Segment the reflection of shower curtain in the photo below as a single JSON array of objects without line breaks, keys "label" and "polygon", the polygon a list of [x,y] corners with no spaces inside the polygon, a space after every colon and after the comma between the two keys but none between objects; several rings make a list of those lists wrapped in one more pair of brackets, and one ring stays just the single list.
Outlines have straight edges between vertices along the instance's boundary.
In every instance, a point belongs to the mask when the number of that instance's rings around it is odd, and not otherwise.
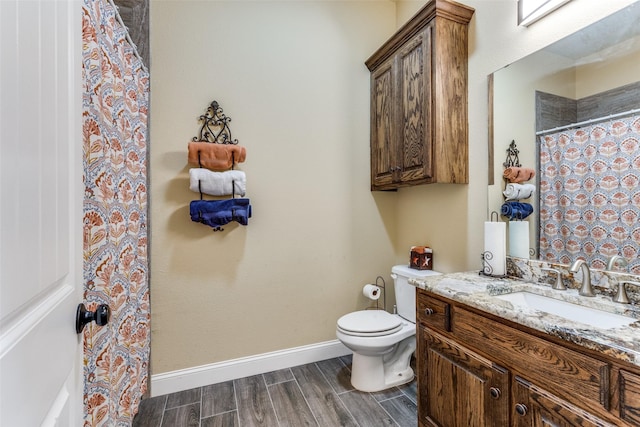
[{"label": "reflection of shower curtain", "polygon": [[584,257],[591,267],[604,270],[608,257],[617,254],[623,256],[629,263],[629,271],[640,274],[640,174],[640,114],[629,117],[558,132],[540,137],[540,249],[541,259],[568,264],[579,257]]},{"label": "reflection of shower curtain", "polygon": [[88,309],[94,310],[97,304],[108,303],[113,313],[109,324],[98,328],[93,322],[84,329],[84,386],[85,426],[130,426],[142,395],[147,389],[150,336],[147,249],[147,180],[146,176],[147,118],[149,98],[149,75],[126,38],[126,30],[120,25],[114,7],[105,0],[83,0],[83,123],[84,239],[83,250],[85,294]]}]

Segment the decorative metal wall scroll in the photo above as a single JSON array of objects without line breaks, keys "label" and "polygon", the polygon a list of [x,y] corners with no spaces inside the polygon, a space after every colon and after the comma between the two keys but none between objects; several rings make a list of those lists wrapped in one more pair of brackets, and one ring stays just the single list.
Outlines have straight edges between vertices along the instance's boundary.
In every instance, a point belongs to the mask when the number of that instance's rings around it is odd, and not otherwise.
[{"label": "decorative metal wall scroll", "polygon": [[519,160],[518,153],[519,155],[519,150],[517,149],[516,144],[513,139],[507,150],[507,155],[506,160],[503,164],[504,168],[515,167],[521,167]]},{"label": "decorative metal wall scroll", "polygon": [[199,116],[199,122],[201,123],[200,136],[193,137],[192,141],[198,141],[222,144],[238,144],[238,140],[232,140],[231,131],[228,125],[232,118],[226,116],[223,111],[218,102],[214,100],[207,109],[205,114]]}]

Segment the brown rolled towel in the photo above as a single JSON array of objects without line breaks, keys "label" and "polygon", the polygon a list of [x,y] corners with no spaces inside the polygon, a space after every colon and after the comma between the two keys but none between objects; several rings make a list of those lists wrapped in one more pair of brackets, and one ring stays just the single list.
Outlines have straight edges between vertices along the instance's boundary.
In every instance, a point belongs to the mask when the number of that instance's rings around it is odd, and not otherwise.
[{"label": "brown rolled towel", "polygon": [[188,163],[215,171],[225,171],[231,168],[234,163],[241,163],[245,161],[246,157],[246,149],[238,145],[209,143],[207,142],[189,142],[188,147]]},{"label": "brown rolled towel", "polygon": [[512,183],[519,183],[527,181],[531,179],[535,176],[535,172],[533,168],[519,167],[510,167],[506,168],[503,175],[505,179]]}]

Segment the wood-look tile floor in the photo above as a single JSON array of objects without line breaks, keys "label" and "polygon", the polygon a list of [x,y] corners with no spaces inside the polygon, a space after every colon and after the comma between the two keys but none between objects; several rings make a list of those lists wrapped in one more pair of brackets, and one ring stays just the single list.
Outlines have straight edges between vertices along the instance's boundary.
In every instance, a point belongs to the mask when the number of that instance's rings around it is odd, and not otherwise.
[{"label": "wood-look tile floor", "polygon": [[348,426],[373,427],[378,426],[417,427],[416,380],[408,384],[379,392],[369,393],[354,390],[350,383],[351,355],[229,381],[143,400],[132,427],[284,427],[317,426],[321,427]]}]

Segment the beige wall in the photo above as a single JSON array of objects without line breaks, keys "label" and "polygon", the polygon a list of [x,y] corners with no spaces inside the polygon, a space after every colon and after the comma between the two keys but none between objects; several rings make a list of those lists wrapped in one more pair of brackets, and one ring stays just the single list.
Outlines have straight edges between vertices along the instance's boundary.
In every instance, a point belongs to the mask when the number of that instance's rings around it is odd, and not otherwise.
[{"label": "beige wall", "polygon": [[[487,74],[631,2],[574,1],[528,29],[515,27],[516,1],[465,1],[477,10],[470,27],[469,88],[470,184],[422,186],[391,192],[369,192],[369,74],[362,62],[425,2],[357,1],[151,1],[151,58],[152,80],[151,132],[151,226],[152,366],[154,374],[335,339],[335,320],[344,313],[367,306],[360,288],[380,274],[390,283],[389,270],[394,263],[407,263],[409,246],[428,243],[434,248],[436,269],[443,271],[478,269],[482,243],[481,226],[487,211]],[[247,190],[255,213],[248,226],[229,226],[220,234],[189,220],[188,204],[199,197],[188,190],[187,142],[198,132],[197,118],[214,98],[231,118],[232,135],[247,147],[247,161],[239,167],[247,173]]]},{"label": "beige wall", "polygon": [[[395,6],[388,2],[260,2],[155,1],[151,6],[152,62],[151,175],[152,203],[152,372],[162,372],[335,339],[335,320],[345,313],[368,306],[361,292],[362,286],[382,274],[387,280],[394,260],[396,228],[395,193],[369,192],[369,73],[363,62],[395,29]],[[234,223],[218,233],[189,219],[189,202],[200,197],[188,189],[187,142],[198,133],[197,118],[215,98],[230,118],[233,135],[247,150],[247,160],[238,167],[247,173],[247,194],[254,210],[247,228]]]},{"label": "beige wall", "polygon": [[[614,58],[606,61],[597,61],[578,67],[576,71],[576,80],[579,82],[576,88],[576,98],[580,98],[598,93],[627,84],[636,82],[640,80],[640,52],[629,53],[622,45],[617,48],[621,53]],[[640,36],[630,41],[636,45],[640,42]],[[595,54],[596,58],[600,58],[604,56],[606,52]]]}]

